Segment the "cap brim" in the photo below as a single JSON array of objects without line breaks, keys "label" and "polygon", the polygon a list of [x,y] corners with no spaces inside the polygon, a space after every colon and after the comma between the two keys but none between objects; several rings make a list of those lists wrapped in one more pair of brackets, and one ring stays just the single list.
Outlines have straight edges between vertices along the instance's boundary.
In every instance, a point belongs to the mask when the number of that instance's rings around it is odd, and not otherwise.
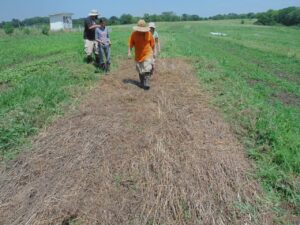
[{"label": "cap brim", "polygon": [[140,32],[149,32],[150,30],[150,28],[148,27],[143,27],[135,26],[134,25],[133,30]]},{"label": "cap brim", "polygon": [[99,14],[94,14],[90,13],[89,16],[99,16]]}]

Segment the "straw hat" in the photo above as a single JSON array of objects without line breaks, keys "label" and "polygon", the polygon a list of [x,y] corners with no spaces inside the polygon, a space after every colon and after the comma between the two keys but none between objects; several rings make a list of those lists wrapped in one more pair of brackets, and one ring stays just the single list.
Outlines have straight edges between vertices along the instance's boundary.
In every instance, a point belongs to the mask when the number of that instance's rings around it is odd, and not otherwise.
[{"label": "straw hat", "polygon": [[146,32],[150,31],[150,28],[149,28],[144,20],[139,20],[136,26],[133,27],[133,30],[140,32]]},{"label": "straw hat", "polygon": [[97,10],[94,9],[90,11],[89,16],[98,16],[99,15]]},{"label": "straw hat", "polygon": [[150,28],[156,28],[155,23],[154,22],[150,22],[149,25]]}]

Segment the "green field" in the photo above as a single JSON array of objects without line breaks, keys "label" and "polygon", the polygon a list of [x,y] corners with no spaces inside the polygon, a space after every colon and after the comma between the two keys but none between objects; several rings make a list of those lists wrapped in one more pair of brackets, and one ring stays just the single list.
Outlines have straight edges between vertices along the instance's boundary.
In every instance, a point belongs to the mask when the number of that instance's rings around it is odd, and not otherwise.
[{"label": "green field", "polygon": [[[300,208],[300,53],[300,29],[293,27],[283,27],[253,26],[248,20],[245,25],[237,21],[218,21],[163,23],[158,23],[158,30],[162,44],[162,52],[161,57],[181,57],[193,64],[202,85],[212,97],[210,102],[221,111],[246,148],[249,155],[256,163],[257,167],[255,175],[266,191],[269,200],[277,210],[283,208],[294,214],[299,216]],[[0,32],[0,152],[2,159],[11,159],[30,142],[28,140],[41,129],[47,126],[54,118],[70,108],[96,81],[101,78],[101,74],[94,74],[94,66],[83,64],[83,42],[81,33],[52,33],[48,36],[35,34],[29,35],[22,34],[9,37]],[[112,50],[114,69],[122,57],[126,58],[127,40],[131,30],[131,26],[117,26],[112,28],[111,38],[113,43]],[[227,36],[212,36],[210,32],[226,32]]]}]

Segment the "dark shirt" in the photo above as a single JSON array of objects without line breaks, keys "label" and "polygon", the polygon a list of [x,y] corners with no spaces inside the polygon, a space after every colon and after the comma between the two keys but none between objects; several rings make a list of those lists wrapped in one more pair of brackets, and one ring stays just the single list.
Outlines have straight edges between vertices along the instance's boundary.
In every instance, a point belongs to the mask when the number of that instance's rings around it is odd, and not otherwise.
[{"label": "dark shirt", "polygon": [[96,21],[91,17],[87,17],[84,22],[84,27],[85,25],[84,32],[84,39],[87,39],[93,41],[95,40],[95,29],[89,29],[89,27],[96,24]]}]

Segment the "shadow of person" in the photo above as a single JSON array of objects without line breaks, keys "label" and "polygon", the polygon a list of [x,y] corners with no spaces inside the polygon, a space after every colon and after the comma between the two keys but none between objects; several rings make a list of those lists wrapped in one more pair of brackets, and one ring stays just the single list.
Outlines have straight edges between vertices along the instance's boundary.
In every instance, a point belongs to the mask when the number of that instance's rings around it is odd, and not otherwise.
[{"label": "shadow of person", "polygon": [[124,79],[123,82],[125,84],[131,84],[143,89],[144,89],[140,82],[136,80],[130,79]]}]

